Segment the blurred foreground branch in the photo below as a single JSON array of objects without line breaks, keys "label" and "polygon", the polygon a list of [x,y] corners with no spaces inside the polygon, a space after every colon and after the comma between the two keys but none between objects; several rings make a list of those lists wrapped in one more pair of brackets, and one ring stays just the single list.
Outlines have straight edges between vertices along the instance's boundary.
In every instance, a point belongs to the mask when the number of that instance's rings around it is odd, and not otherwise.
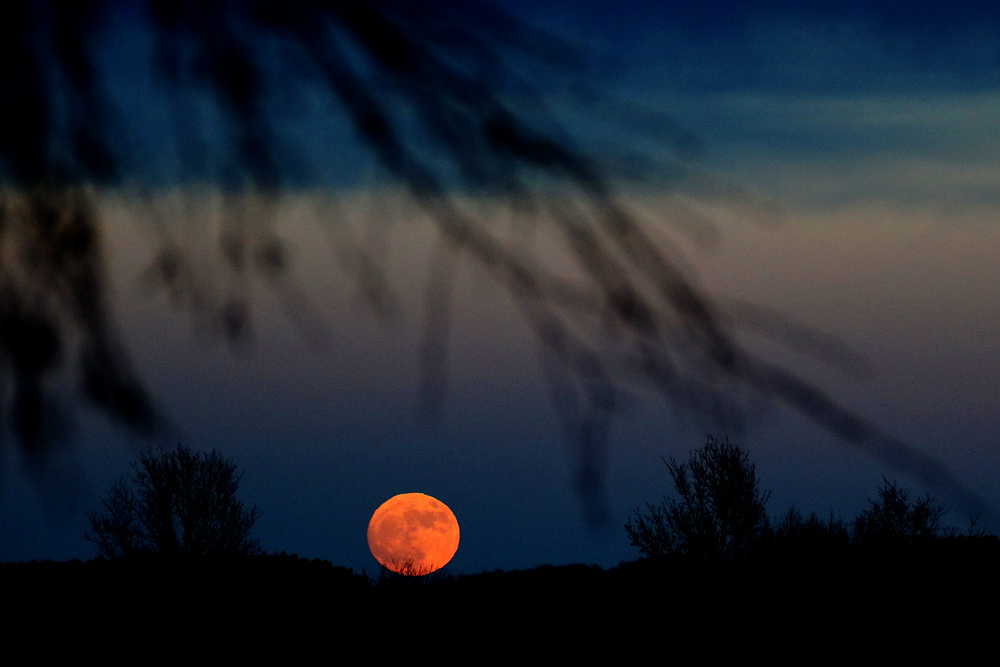
[{"label": "blurred foreground branch", "polygon": [[[712,180],[686,163],[694,141],[665,117],[635,152],[622,134],[622,155],[594,152],[573,131],[573,118],[602,123],[585,102],[568,102],[556,85],[578,73],[582,53],[490,6],[468,0],[425,3],[396,0],[246,2],[13,0],[0,7],[0,178],[6,183],[0,210],[0,398],[18,441],[29,451],[44,453],[58,419],[59,381],[69,364],[77,396],[85,397],[114,420],[141,431],[155,425],[156,413],[116,342],[110,320],[92,186],[141,192],[193,185],[219,189],[231,202],[217,236],[218,262],[246,281],[281,276],[290,260],[271,228],[271,201],[304,188],[337,188],[361,146],[390,179],[405,188],[453,250],[473,258],[512,296],[539,342],[564,430],[578,450],[579,487],[592,523],[605,521],[602,482],[609,424],[629,391],[652,390],[684,409],[708,415],[731,431],[739,426],[741,392],[752,391],[783,402],[875,457],[946,491],[971,511],[982,512],[984,503],[963,488],[940,463],[884,435],[793,372],[754,357],[738,343],[722,313],[679,263],[667,235],[652,236],[624,190],[639,175],[662,190],[711,192]],[[525,250],[524,239],[503,235],[463,202],[462,195],[489,196],[504,205],[526,230],[550,231],[576,270],[567,276]],[[443,347],[447,341],[452,265],[443,260],[430,292],[424,356],[429,406],[444,393]],[[184,247],[162,230],[164,240],[148,276],[192,308],[206,308]],[[350,264],[365,292],[378,303],[385,269],[376,253],[352,253]],[[216,322],[235,340],[251,326],[247,302],[229,298],[217,306]],[[71,362],[64,350],[80,349]]]}]

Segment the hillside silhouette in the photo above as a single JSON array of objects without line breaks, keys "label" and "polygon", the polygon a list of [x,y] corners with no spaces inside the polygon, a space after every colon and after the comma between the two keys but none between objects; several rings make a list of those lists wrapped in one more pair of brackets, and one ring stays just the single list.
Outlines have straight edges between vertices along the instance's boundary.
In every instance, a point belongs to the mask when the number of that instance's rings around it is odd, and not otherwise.
[{"label": "hillside silhouette", "polygon": [[[443,633],[464,651],[474,643],[491,640],[510,647],[562,648],[566,655],[581,655],[596,648],[616,647],[635,633],[668,629],[691,640],[718,642],[724,637],[771,636],[776,628],[803,638],[877,625],[888,617],[907,616],[916,608],[934,617],[946,609],[956,624],[979,614],[977,602],[999,592],[995,564],[1000,556],[1000,540],[991,537],[951,537],[917,549],[855,551],[808,556],[775,553],[743,561],[642,560],[607,569],[578,565],[444,577],[409,586],[376,585],[366,576],[326,562],[283,555],[183,561],[157,560],[0,564],[8,607],[47,631],[116,629],[138,639],[154,638],[169,628],[196,627],[198,632],[172,634],[173,647],[203,651],[238,646],[258,635],[296,637],[295,647],[329,647],[335,653],[362,641],[387,642],[386,651],[402,650],[396,642],[401,636],[413,641]],[[716,652],[736,656],[747,650],[742,643],[725,642]],[[782,643],[775,651],[793,650]]]},{"label": "hillside silhouette", "polygon": [[[739,447],[710,438],[703,448],[692,451],[693,482],[685,476],[686,464],[670,463],[674,486],[696,496],[711,485],[713,502],[697,511],[707,514],[696,523],[672,523],[674,531],[703,531],[697,524],[731,521],[743,505],[750,508],[756,539],[738,542],[740,549],[704,549],[690,543],[674,543],[675,549],[651,550],[633,541],[645,557],[606,569],[584,564],[453,575],[446,569],[427,575],[398,574],[383,568],[376,575],[286,553],[233,555],[148,552],[82,561],[0,564],[7,604],[24,611],[59,610],[47,623],[52,630],[79,623],[134,629],[141,635],[184,624],[223,634],[203,645],[215,647],[232,633],[268,632],[299,637],[307,645],[329,641],[330,631],[345,641],[393,641],[389,638],[447,631],[461,646],[491,638],[515,645],[560,643],[571,653],[617,643],[639,631],[670,630],[707,641],[772,632],[775,626],[810,638],[815,633],[877,624],[915,609],[947,609],[958,620],[981,612],[973,600],[994,595],[1000,586],[996,571],[1000,538],[972,525],[964,534],[939,523],[947,511],[930,496],[912,497],[907,490],[886,479],[854,521],[806,519],[793,509],[776,522],[757,516],[768,496],[759,492],[753,464]],[[686,515],[693,507],[664,504],[662,512]],[[747,649],[736,642],[722,647],[735,655]],[[582,628],[599,633],[585,642],[578,635]]]}]

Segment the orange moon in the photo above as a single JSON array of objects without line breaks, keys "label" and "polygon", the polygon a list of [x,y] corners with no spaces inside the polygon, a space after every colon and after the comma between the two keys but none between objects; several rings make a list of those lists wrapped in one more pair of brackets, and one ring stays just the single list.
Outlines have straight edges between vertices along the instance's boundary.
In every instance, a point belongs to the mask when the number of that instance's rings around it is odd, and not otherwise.
[{"label": "orange moon", "polygon": [[420,493],[407,493],[392,497],[377,509],[370,520],[367,533],[368,544],[373,555],[380,564],[397,573],[416,575],[428,574],[445,566],[457,551],[459,543],[459,525],[453,512],[442,502],[428,495]]}]

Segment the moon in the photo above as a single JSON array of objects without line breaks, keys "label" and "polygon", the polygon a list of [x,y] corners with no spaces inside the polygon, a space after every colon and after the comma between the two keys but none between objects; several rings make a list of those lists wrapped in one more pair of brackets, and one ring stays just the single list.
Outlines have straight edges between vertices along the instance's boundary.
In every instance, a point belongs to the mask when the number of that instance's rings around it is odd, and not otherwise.
[{"label": "moon", "polygon": [[370,550],[379,563],[392,571],[403,574],[417,576],[431,573],[445,566],[457,551],[459,543],[459,527],[456,517],[447,505],[433,497],[422,493],[405,493],[393,497],[383,503],[374,513],[369,523],[367,537]]}]

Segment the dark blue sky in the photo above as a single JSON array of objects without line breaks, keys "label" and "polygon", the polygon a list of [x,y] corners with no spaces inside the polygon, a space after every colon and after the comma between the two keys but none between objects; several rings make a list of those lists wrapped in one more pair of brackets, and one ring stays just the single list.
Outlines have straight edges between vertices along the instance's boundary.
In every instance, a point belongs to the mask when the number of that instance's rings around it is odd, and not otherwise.
[{"label": "dark blue sky", "polygon": [[[636,556],[621,528],[632,509],[669,491],[661,456],[683,458],[711,432],[750,449],[776,518],[789,507],[852,518],[886,475],[919,492],[941,492],[833,437],[809,419],[751,391],[740,396],[752,418],[746,432],[737,434],[654,393],[640,391],[612,427],[605,469],[610,520],[606,531],[589,529],[573,486],[580,453],[562,437],[540,366],[538,345],[508,295],[475,261],[460,256],[449,353],[449,386],[437,424],[427,426],[419,411],[423,292],[438,260],[439,239],[365,162],[347,172],[380,186],[376,192],[340,180],[334,205],[321,205],[316,192],[292,192],[270,212],[274,232],[288,243],[293,269],[280,283],[238,282],[213,267],[210,249],[224,206],[160,228],[149,224],[146,211],[175,212],[164,199],[143,210],[123,191],[104,196],[107,245],[120,327],[138,369],[173,425],[162,442],[223,451],[244,469],[243,495],[263,511],[257,532],[265,549],[322,558],[358,569],[376,569],[363,540],[369,516],[389,496],[414,491],[432,494],[452,507],[464,532],[453,569],[463,572],[575,562],[611,565]],[[996,333],[1000,318],[994,257],[1000,256],[997,77],[1000,50],[997,15],[969,3],[843,3],[819,9],[788,3],[629,3],[620,8],[597,2],[510,5],[595,57],[582,83],[627,103],[572,127],[582,144],[613,149],[620,125],[628,146],[642,145],[638,107],[693,133],[703,148],[692,178],[636,188],[633,202],[719,304],[742,300],[773,308],[817,330],[839,337],[869,361],[870,373],[849,377],[746,327],[740,335],[750,348],[795,370],[899,440],[944,462],[967,489],[1000,507],[1000,431],[993,393],[1000,371]],[[9,453],[0,511],[0,560],[87,557],[93,552],[79,538],[85,512],[97,506],[100,493],[143,445],[95,416],[84,419],[75,441],[34,481]],[[210,299],[235,290],[251,299],[257,326],[253,342],[232,352],[199,321],[142,288],[143,271],[164,237],[183,238],[200,260]],[[356,246],[383,260],[398,310],[379,318],[350,276],[350,250]],[[553,108],[575,99],[572,80],[543,72]],[[319,144],[346,133],[311,119],[303,122],[304,137]],[[567,261],[542,227],[534,241],[554,267]],[[488,201],[471,201],[492,224],[518,229],[510,214],[494,214]],[[133,109],[127,117],[156,118],[156,111]],[[141,142],[143,123],[126,122]],[[288,308],[302,298],[308,309]]]}]

